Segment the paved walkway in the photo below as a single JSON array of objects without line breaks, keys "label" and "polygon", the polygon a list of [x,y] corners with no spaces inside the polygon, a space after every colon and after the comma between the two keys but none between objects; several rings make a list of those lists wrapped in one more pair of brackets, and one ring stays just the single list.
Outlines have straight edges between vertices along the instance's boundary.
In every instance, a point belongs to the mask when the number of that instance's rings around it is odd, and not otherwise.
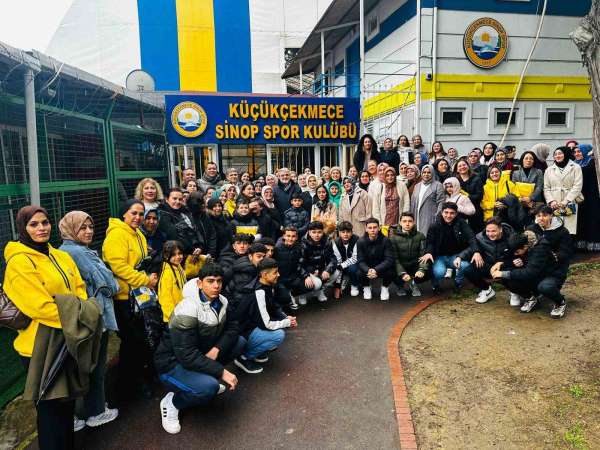
[{"label": "paved walkway", "polygon": [[211,407],[188,410],[181,414],[182,431],[177,435],[168,435],[161,427],[159,411],[160,391],[154,400],[134,402],[123,410],[116,421],[99,429],[77,433],[78,444],[85,449],[159,448],[262,449],[398,449],[399,441],[386,349],[386,344],[391,328],[415,301],[392,297],[392,301],[386,303],[376,300],[365,302],[360,298],[329,301],[325,304],[312,303],[298,313],[299,327],[290,332],[281,350],[273,355],[261,375],[246,375],[236,368],[240,381],[236,392],[219,397]]}]

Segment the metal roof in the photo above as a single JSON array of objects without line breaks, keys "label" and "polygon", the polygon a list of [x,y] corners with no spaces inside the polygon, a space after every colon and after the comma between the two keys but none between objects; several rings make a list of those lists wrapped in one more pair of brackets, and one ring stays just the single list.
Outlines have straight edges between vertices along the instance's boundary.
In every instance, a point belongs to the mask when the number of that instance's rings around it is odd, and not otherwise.
[{"label": "metal roof", "polygon": [[[324,31],[325,35],[325,50],[327,54],[338,44],[349,31],[350,27],[355,26],[358,22],[360,17],[358,0],[334,0],[325,12],[281,77],[286,78],[299,75],[299,62],[302,61],[303,73],[313,72],[321,64],[321,32]],[[379,0],[365,0],[365,11],[369,11],[377,4]]]}]

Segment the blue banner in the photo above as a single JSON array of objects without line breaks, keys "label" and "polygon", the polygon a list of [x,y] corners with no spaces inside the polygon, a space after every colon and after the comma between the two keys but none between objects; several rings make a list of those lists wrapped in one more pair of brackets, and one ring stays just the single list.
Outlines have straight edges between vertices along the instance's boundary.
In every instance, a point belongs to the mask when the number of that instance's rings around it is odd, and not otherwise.
[{"label": "blue banner", "polygon": [[167,137],[169,144],[178,145],[209,144],[279,144],[356,143],[358,139],[360,107],[358,98],[324,98],[260,95],[235,96],[215,95],[180,95],[166,95]]}]

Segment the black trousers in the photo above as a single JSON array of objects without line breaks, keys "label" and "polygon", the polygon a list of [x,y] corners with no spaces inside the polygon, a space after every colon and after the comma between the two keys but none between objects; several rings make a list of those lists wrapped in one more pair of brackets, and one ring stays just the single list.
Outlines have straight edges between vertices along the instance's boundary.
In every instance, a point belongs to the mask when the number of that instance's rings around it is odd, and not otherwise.
[{"label": "black trousers", "polygon": [[121,341],[119,351],[119,357],[117,371],[118,380],[117,383],[117,391],[119,395],[119,399],[126,399],[135,396],[140,390],[140,383],[151,384],[153,379],[154,371],[152,359],[152,355],[144,338],[143,324],[140,318],[136,318],[132,312],[128,301],[115,300],[114,305],[117,324],[119,328],[118,335]]},{"label": "black trousers", "polygon": [[[75,400],[70,400],[57,399],[40,401],[36,406],[37,416],[38,445],[40,450],[70,450],[74,449],[74,422]],[[26,370],[29,366],[30,358],[22,357],[22,362]]]},{"label": "black trousers", "polygon": [[491,285],[485,280],[491,278],[490,272],[492,265],[485,263],[482,268],[477,268],[475,264],[471,263],[465,270],[464,273],[465,277],[476,287],[481,290],[487,290]]},{"label": "black trousers", "polygon": [[[396,273],[393,267],[383,272],[378,274],[378,278],[382,280],[382,285],[387,288],[396,278]],[[367,277],[367,273],[359,269],[358,274],[363,286],[369,286],[371,280]]]}]

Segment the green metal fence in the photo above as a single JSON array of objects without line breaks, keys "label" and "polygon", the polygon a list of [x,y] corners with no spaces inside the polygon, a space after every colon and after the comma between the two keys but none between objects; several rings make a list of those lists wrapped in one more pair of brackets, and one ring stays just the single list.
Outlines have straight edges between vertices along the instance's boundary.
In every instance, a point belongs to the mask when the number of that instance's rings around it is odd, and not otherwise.
[{"label": "green metal fence", "polygon": [[[117,97],[113,98],[97,93],[89,95],[85,86],[65,82],[64,89],[59,87],[55,98],[43,99],[36,104],[37,132],[41,203],[49,212],[53,225],[52,244],[60,245],[57,223],[65,213],[72,210],[84,210],[93,217],[96,227],[94,247],[98,249],[104,239],[109,217],[117,212],[119,202],[133,196],[137,184],[142,177],[154,177],[166,189],[168,182],[167,149],[163,128],[164,114],[161,109]],[[24,101],[24,97],[0,90],[0,253],[2,260],[0,267],[0,280],[4,271],[3,251],[7,242],[16,238],[15,218],[19,208],[29,203],[27,138]],[[0,330],[0,408],[22,390],[24,375],[18,358],[11,347],[14,335],[6,330]]]}]

